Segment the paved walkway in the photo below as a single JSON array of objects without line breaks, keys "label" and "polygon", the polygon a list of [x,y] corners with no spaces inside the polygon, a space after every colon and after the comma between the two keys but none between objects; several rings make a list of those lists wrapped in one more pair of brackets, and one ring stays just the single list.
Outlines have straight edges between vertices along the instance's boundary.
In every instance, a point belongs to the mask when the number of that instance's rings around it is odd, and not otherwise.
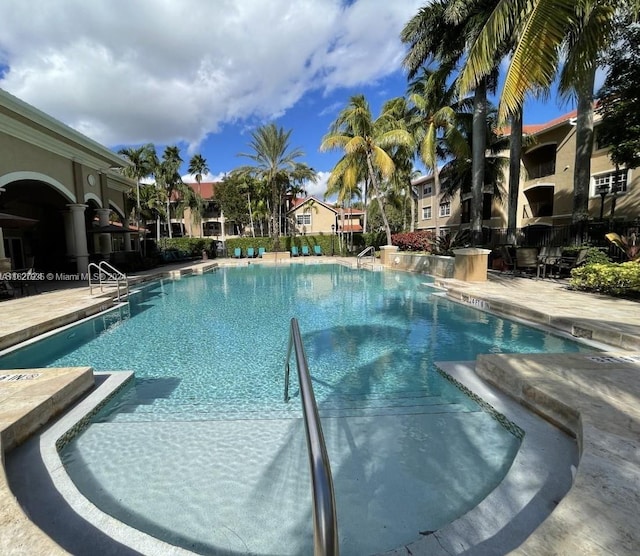
[{"label": "paved walkway", "polygon": [[[586,337],[612,346],[611,353],[522,356],[488,355],[479,357],[475,372],[577,438],[581,457],[573,487],[551,515],[514,553],[525,555],[542,554],[636,554],[640,541],[640,528],[633,525],[640,512],[640,409],[640,354],[632,351],[640,349],[640,304],[632,301],[569,291],[566,282],[534,279],[491,273],[488,282],[474,284],[442,279],[437,280],[451,298],[492,311],[537,322],[577,336]],[[10,344],[56,323],[97,310],[98,305],[112,302],[103,297],[89,295],[85,286],[0,303],[0,346]],[[481,550],[470,545],[446,546],[446,552],[431,551],[446,540],[437,533],[411,546],[411,554],[479,554]],[[0,481],[0,496],[4,507],[7,503],[22,515],[6,486]],[[172,272],[182,272],[178,265]]]}]

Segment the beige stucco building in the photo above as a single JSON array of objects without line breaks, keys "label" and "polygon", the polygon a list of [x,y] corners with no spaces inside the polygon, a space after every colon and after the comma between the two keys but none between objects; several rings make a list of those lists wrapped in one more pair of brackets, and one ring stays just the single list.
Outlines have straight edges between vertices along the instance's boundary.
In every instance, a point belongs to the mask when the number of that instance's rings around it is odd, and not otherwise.
[{"label": "beige stucco building", "polygon": [[294,200],[293,207],[289,210],[288,215],[295,234],[304,235],[324,234],[354,232],[362,232],[363,228],[362,223],[364,212],[357,209],[335,207],[314,197]]},{"label": "beige stucco building", "polygon": [[[35,268],[44,270],[86,273],[90,258],[109,258],[115,244],[126,250],[132,250],[132,233],[127,231],[127,208],[125,204],[126,193],[135,187],[135,182],[123,176],[120,171],[130,163],[107,148],[4,91],[0,90],[0,224],[0,270]],[[115,233],[99,233],[101,227],[108,227],[112,210],[124,224],[122,231],[117,233],[118,241],[114,241]]]},{"label": "beige stucco building", "polygon": [[[535,226],[560,226],[570,224],[572,215],[576,141],[575,111],[541,125],[525,125],[523,131],[532,138],[532,143],[523,149],[517,215],[517,228]],[[616,175],[616,169],[609,159],[607,150],[599,147],[597,137],[598,118],[596,115],[594,144],[591,161],[591,177],[589,199],[589,212],[592,219],[600,219],[601,208],[605,219],[609,217],[613,198],[613,185],[617,187],[614,217],[629,220],[637,218],[640,198],[638,173],[636,169],[623,169]],[[457,196],[447,202],[435,191],[434,175],[427,175],[412,181],[418,202],[417,228],[441,234],[469,226],[468,196],[461,199]],[[496,201],[489,193],[485,193],[483,227],[494,229],[504,229],[507,225],[506,205]],[[508,184],[508,174],[504,180]]]}]

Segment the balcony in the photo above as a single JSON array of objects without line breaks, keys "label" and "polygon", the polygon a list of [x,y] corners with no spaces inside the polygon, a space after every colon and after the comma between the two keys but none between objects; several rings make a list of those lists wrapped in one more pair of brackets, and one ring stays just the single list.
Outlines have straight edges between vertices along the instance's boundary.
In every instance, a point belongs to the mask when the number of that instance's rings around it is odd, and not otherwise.
[{"label": "balcony", "polygon": [[547,144],[528,152],[523,155],[523,160],[527,173],[527,179],[530,180],[538,179],[547,176],[554,175],[556,171],[556,144]]}]

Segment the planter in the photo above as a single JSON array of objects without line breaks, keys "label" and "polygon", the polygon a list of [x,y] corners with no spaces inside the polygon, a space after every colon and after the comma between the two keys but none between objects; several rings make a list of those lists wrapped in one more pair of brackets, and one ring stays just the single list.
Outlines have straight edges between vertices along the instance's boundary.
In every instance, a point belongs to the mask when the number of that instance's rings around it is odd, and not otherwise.
[{"label": "planter", "polygon": [[470,282],[479,282],[487,280],[488,258],[491,251],[487,249],[475,248],[464,248],[454,250],[455,258],[455,263],[454,278],[458,280]]}]

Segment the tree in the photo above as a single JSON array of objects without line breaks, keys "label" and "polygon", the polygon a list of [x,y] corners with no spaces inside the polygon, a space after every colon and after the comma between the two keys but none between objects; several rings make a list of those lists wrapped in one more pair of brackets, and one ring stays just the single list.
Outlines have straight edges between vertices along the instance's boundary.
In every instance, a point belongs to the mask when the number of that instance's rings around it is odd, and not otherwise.
[{"label": "tree", "polygon": [[124,168],[123,173],[126,176],[136,180],[135,217],[137,229],[140,230],[141,211],[141,180],[151,175],[154,171],[155,157],[155,149],[153,145],[149,144],[143,146],[123,148],[117,152],[130,161],[133,165]]},{"label": "tree", "polygon": [[378,203],[387,238],[387,244],[391,246],[391,232],[384,208],[384,197],[379,178],[389,179],[397,169],[389,152],[392,148],[402,145],[413,149],[413,140],[404,123],[393,114],[393,104],[386,103],[379,117],[374,120],[364,95],[356,95],[351,97],[347,107],[342,110],[323,139],[320,147],[322,151],[342,149],[345,154],[332,170],[328,185],[332,186],[336,181],[344,180],[351,185],[362,173],[363,166],[366,167],[366,173]]},{"label": "tree", "polygon": [[609,150],[609,157],[616,167],[634,168],[640,166],[640,90],[637,85],[640,81],[640,25],[636,23],[621,26],[620,39],[610,51],[605,60],[609,69],[606,79],[598,94],[599,104],[596,111],[603,118],[597,129],[598,142],[601,147],[606,146]]},{"label": "tree", "polygon": [[[409,50],[402,64],[409,70],[409,78],[413,78],[421,67],[426,66],[432,61],[437,62],[446,73],[451,74],[467,50],[468,43],[473,42],[482,26],[499,0],[473,0],[461,1],[436,0],[423,7],[407,24],[401,34],[401,40],[409,45]],[[487,92],[495,86],[497,64],[499,59],[494,51],[492,69],[481,75],[468,90],[473,89],[474,93],[473,115],[474,133],[472,144],[472,186],[471,221],[472,235],[474,243],[480,242],[482,229],[485,142],[487,113],[488,107]]]},{"label": "tree", "polygon": [[221,183],[217,184],[215,192],[215,199],[226,218],[234,222],[241,233],[250,222],[247,209],[247,198],[245,194],[245,186],[247,177],[242,175],[237,172],[232,172],[223,178]]},{"label": "tree", "polygon": [[448,156],[466,160],[470,158],[469,142],[459,129],[462,115],[469,112],[471,105],[467,98],[458,103],[454,85],[447,85],[448,70],[431,71],[425,68],[417,79],[410,83],[408,88],[409,100],[413,107],[409,114],[409,128],[414,136],[417,154],[427,169],[432,171],[434,178],[435,195],[440,196],[441,190],[439,164]]},{"label": "tree", "polygon": [[[494,199],[502,201],[505,197],[504,184],[505,170],[509,163],[508,159],[501,154],[508,147],[509,139],[500,133],[495,109],[491,109],[489,113],[485,142],[487,149],[485,164],[485,183],[483,189],[483,194],[490,193]],[[459,194],[463,199],[469,196],[473,187],[473,166],[469,158],[457,157],[447,157],[451,159],[441,168],[443,199],[448,199]],[[473,130],[473,124],[468,115],[459,119],[460,131],[467,139],[468,143],[474,140]]]},{"label": "tree", "polygon": [[190,201],[189,206],[191,210],[193,219],[197,224],[200,230],[198,236],[202,236],[201,222],[204,208],[204,204],[202,201],[201,183],[203,175],[209,172],[206,159],[199,154],[196,154],[191,157],[189,164],[188,171],[195,179],[198,185],[197,196],[190,196]]},{"label": "tree", "polygon": [[163,153],[162,159],[157,165],[155,170],[156,184],[162,190],[166,205],[166,214],[165,214],[168,230],[168,237],[172,238],[171,215],[171,201],[181,202],[180,197],[175,193],[182,193],[182,199],[189,194],[184,188],[180,187],[184,185],[181,177],[179,173],[180,166],[183,161],[180,155],[179,147],[175,146],[167,146]]},{"label": "tree", "polygon": [[502,51],[507,43],[516,39],[500,99],[499,114],[502,122],[522,106],[526,93],[548,91],[560,70],[560,91],[564,96],[575,95],[577,102],[576,145],[574,183],[573,222],[580,222],[588,217],[588,195],[593,134],[593,93],[596,70],[601,62],[601,56],[615,36],[616,18],[622,14],[636,18],[640,9],[640,0],[500,0],[471,46],[468,58],[459,76],[461,91],[469,90],[493,69],[496,53]]},{"label": "tree", "polygon": [[281,220],[280,216],[287,192],[293,185],[297,185],[306,181],[314,181],[318,178],[316,172],[307,165],[295,160],[305,155],[300,148],[291,148],[289,144],[291,130],[286,131],[273,123],[260,127],[253,132],[250,146],[253,152],[238,154],[254,161],[254,165],[242,167],[236,170],[266,183],[271,195],[271,220],[274,249],[278,250],[280,245]]}]

